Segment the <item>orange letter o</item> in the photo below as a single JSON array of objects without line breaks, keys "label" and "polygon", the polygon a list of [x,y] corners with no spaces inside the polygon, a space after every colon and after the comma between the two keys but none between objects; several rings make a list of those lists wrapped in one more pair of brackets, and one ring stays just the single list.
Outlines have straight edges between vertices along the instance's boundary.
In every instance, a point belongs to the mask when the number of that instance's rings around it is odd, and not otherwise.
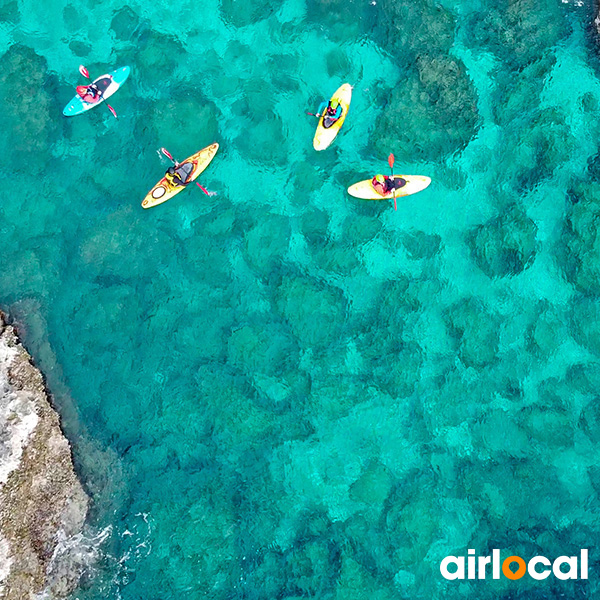
[{"label": "orange letter o", "polygon": [[[522,578],[526,572],[526,563],[521,557],[517,556],[510,556],[503,561],[502,567],[502,571],[505,576],[509,579],[514,580]],[[519,566],[516,572],[512,572],[509,565],[513,562],[517,562]]]}]

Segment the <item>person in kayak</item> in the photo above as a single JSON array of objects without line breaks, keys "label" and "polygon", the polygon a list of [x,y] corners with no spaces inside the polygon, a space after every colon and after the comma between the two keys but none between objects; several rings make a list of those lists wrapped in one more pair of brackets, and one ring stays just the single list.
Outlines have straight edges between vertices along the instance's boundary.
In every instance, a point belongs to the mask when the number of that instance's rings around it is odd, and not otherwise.
[{"label": "person in kayak", "polygon": [[399,189],[406,184],[405,180],[399,177],[394,177],[394,178],[378,174],[372,180],[372,186],[377,193],[382,196],[386,196],[390,193],[395,189]]},{"label": "person in kayak", "polygon": [[185,163],[181,164],[175,161],[175,164],[167,169],[165,176],[176,186],[186,186],[190,182],[190,178],[194,168],[192,163]]},{"label": "person in kayak", "polygon": [[323,101],[319,107],[316,115],[318,118],[323,117],[323,124],[325,128],[329,128],[341,117],[342,113],[342,108],[338,101],[334,99],[327,102]]},{"label": "person in kayak", "polygon": [[87,86],[78,86],[76,91],[80,96],[84,102],[92,104],[96,103],[100,100],[102,96],[102,92],[95,83],[92,83]]},{"label": "person in kayak", "polygon": [[102,94],[96,83],[91,83],[87,88],[86,92],[94,97],[98,97]]}]

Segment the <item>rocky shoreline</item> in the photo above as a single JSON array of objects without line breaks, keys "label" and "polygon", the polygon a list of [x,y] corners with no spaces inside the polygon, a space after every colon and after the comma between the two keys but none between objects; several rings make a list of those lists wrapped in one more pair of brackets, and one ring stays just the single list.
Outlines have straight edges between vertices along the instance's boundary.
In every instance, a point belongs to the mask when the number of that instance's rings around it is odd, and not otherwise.
[{"label": "rocky shoreline", "polygon": [[69,594],[77,585],[82,569],[66,549],[72,547],[81,534],[88,508],[88,498],[74,472],[70,447],[61,430],[58,414],[53,410],[42,376],[21,344],[13,327],[7,324],[4,316],[0,311],[0,600],[22,600],[40,598],[62,598]]}]

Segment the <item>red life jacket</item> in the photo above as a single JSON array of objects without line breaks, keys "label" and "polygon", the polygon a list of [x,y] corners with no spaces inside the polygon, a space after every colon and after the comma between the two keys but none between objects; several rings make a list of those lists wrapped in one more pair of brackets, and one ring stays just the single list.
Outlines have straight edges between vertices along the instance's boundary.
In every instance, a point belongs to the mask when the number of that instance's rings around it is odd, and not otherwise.
[{"label": "red life jacket", "polygon": [[81,97],[84,102],[90,103],[94,103],[98,102],[100,98],[100,94],[95,95],[88,93],[88,86],[81,85],[76,87],[76,93]]}]

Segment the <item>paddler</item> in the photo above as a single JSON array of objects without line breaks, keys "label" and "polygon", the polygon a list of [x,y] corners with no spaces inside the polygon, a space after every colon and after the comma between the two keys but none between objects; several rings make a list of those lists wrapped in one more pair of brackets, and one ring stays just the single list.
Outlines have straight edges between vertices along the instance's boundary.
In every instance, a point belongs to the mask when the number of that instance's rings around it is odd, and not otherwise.
[{"label": "paddler", "polygon": [[95,83],[91,83],[90,85],[86,86],[77,86],[76,90],[84,102],[91,103],[95,103],[101,98],[101,93],[99,89]]},{"label": "paddler", "polygon": [[165,175],[175,186],[186,186],[189,182],[190,177],[193,170],[193,165],[189,163],[185,163],[182,165],[176,161],[174,161],[174,165],[168,168]]},{"label": "paddler", "polygon": [[372,186],[377,193],[382,196],[386,196],[394,190],[399,188],[405,185],[406,181],[400,177],[394,178],[378,174],[372,180]]},{"label": "paddler", "polygon": [[101,95],[101,93],[98,87],[95,83],[91,83],[87,88],[86,92],[91,95],[95,98]]},{"label": "paddler", "polygon": [[324,119],[324,125],[327,129],[340,118],[342,114],[342,108],[338,101],[334,99],[327,102],[323,101],[320,105],[317,113],[315,116],[319,118],[322,116]]}]

